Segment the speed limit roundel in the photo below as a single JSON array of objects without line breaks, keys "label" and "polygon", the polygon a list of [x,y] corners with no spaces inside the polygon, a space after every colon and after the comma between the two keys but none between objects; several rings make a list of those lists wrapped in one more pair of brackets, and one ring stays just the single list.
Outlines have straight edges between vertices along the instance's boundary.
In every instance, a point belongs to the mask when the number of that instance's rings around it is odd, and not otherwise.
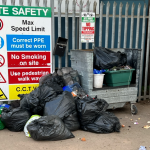
[{"label": "speed limit roundel", "polygon": [[3,22],[0,18],[0,31],[3,27]]}]

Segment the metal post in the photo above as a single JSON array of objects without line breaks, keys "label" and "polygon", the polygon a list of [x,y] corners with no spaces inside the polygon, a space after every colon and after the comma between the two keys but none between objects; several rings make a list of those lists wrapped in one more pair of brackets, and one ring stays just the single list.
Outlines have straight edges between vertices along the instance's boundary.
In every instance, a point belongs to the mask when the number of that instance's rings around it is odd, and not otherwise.
[{"label": "metal post", "polygon": [[32,0],[31,2],[31,6],[39,6],[39,2],[36,0]]},{"label": "metal post", "polygon": [[44,6],[44,1],[42,0],[39,1],[39,6],[42,7]]},{"label": "metal post", "polygon": [[137,13],[137,21],[136,34],[136,41],[135,48],[138,49],[139,39],[139,27],[140,23],[139,25],[140,21],[140,14],[141,4],[139,2]]},{"label": "metal post", "polygon": [[75,49],[75,22],[76,8],[76,4],[75,0],[73,0],[72,5],[73,14],[72,19],[72,49]]},{"label": "metal post", "polygon": [[[66,0],[65,7],[65,13],[66,11],[65,20],[65,38],[68,39],[68,41],[69,43],[68,35],[68,8],[69,0]],[[67,44],[65,54],[65,67],[68,67],[68,43]]]},{"label": "metal post", "polygon": [[79,20],[79,49],[82,49],[81,36],[81,27],[82,19],[81,21],[82,17],[82,12],[83,4],[82,0],[80,0],[80,12],[79,17],[80,15]]},{"label": "metal post", "polygon": [[111,44],[111,48],[114,48],[115,36],[115,23],[116,19],[115,21],[116,17],[116,9],[117,3],[115,1],[113,4],[113,15],[112,28],[112,35]]},{"label": "metal post", "polygon": [[31,2],[30,5],[28,4],[30,3],[26,0],[23,0],[23,6],[29,6],[31,5]]},{"label": "metal post", "polygon": [[125,11],[125,20],[124,33],[124,43],[123,47],[126,48],[127,40],[127,33],[128,19],[128,11],[129,5],[127,1]]},{"label": "metal post", "polygon": [[52,44],[51,49],[52,47],[51,52],[53,56],[52,60],[53,58],[52,63],[52,70],[54,73],[55,69],[55,55],[53,55],[53,53],[55,42],[55,26],[54,13],[54,0],[51,0],[51,38]]},{"label": "metal post", "polygon": [[106,29],[105,34],[106,32],[105,37],[105,48],[108,48],[108,40],[109,26],[109,12],[110,4],[108,0],[107,4],[106,9],[107,7],[106,12]]},{"label": "metal post", "polygon": [[[90,4],[89,0],[87,2],[87,4],[86,11],[89,12]],[[86,43],[86,49],[89,49],[89,43]]]},{"label": "metal post", "polygon": [[96,10],[97,2],[95,1],[93,5],[93,11],[95,14],[95,27],[94,38],[94,42],[92,46],[93,50],[95,46],[96,33]]},{"label": "metal post", "polygon": [[145,26],[146,12],[146,6],[147,8],[146,4],[144,4],[143,13],[143,21],[142,30],[142,34],[141,49],[142,49],[141,56],[140,72],[139,87],[139,96],[138,101],[142,100],[141,99],[141,97],[142,83],[143,71],[143,67],[144,55],[144,51],[145,37]]},{"label": "metal post", "polygon": [[[61,37],[61,6],[62,0],[58,0],[58,37]],[[60,56],[58,56],[58,68],[61,68],[62,66],[62,60]]]},{"label": "metal post", "polygon": [[134,12],[135,4],[133,2],[131,12],[131,21],[130,34],[130,48],[132,48],[133,42],[133,34],[134,20]]},{"label": "metal post", "polygon": [[[6,5],[11,5],[11,1],[9,0],[10,1],[7,0],[6,3]],[[19,6],[19,1],[17,1],[17,2]]]},{"label": "metal post", "polygon": [[150,33],[150,6],[149,8],[149,18],[148,29],[147,42],[147,47],[146,56],[146,60],[145,73],[145,77],[144,90],[144,99],[146,99],[147,85],[148,71],[149,57],[149,47]]},{"label": "metal post", "polygon": [[99,46],[102,46],[102,29],[103,25],[102,27],[103,21],[103,8],[104,4],[101,0],[100,7],[100,12],[99,25]]},{"label": "metal post", "polygon": [[121,1],[119,8],[119,19],[118,28],[119,26],[118,33],[118,48],[120,48],[121,42],[121,32],[122,18],[122,9],[123,5]]}]

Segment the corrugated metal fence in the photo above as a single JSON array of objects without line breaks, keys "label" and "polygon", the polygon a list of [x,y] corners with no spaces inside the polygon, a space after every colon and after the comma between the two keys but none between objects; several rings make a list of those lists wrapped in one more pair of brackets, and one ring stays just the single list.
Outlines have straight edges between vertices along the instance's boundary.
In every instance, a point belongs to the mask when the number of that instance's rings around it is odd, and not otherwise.
[{"label": "corrugated metal fence", "polygon": [[[141,14],[140,16],[141,8],[141,4],[138,5],[137,14],[136,16],[134,10],[135,6],[133,2],[131,9],[131,13],[129,16],[128,12],[129,10],[129,6],[128,2],[126,3],[125,10],[125,15],[122,15],[122,11],[123,5],[124,4],[120,3],[119,8],[119,14],[116,14],[116,7],[117,3],[115,2],[114,2],[112,7],[109,2],[104,6],[104,2],[100,2],[100,14],[97,14],[96,17],[98,19],[99,27],[97,28],[95,33],[98,34],[99,39],[98,40],[98,45],[93,44],[93,46],[102,46],[102,42],[104,39],[105,43],[105,47],[108,48],[122,48],[121,45],[121,38],[123,35],[123,48],[128,48],[127,43],[128,40],[130,41],[129,44],[129,48],[137,48],[142,49],[141,62],[140,78],[139,87],[139,93],[138,100],[149,98],[150,98],[150,88],[147,90],[149,86],[147,81],[148,79],[149,54],[150,27],[150,12],[149,10],[149,15],[146,14],[146,9],[147,7],[145,3],[142,16]],[[65,0],[65,13],[61,13],[61,10],[62,0],[58,0],[58,13],[54,13],[54,0],[0,0],[0,5],[9,5],[32,6],[50,7],[50,5],[52,9],[52,49],[54,49],[55,43],[55,29],[56,25],[55,23],[55,19],[58,18],[58,36],[61,37],[62,30],[63,30],[61,22],[61,18],[65,16],[65,38],[69,39],[67,43],[72,42],[72,49],[73,49],[77,48],[82,49],[83,45],[81,42],[81,14],[83,6],[83,4],[82,0],[80,2],[80,12],[76,14],[76,4],[75,6],[76,1],[74,0],[73,1]],[[72,19],[72,38],[68,38],[69,24],[69,17],[73,18]],[[65,57],[65,65],[67,68],[69,60],[68,53],[70,50],[68,45],[66,50]],[[68,6],[69,2],[72,2],[72,8],[73,12],[72,14],[68,12]],[[129,19],[130,21],[130,39],[128,39],[127,40],[127,35],[128,27]],[[62,59],[60,56],[58,59],[58,68],[62,68]],[[96,12],[96,9],[99,4],[95,3],[94,1],[93,8],[93,12]],[[86,8],[87,7],[86,11],[88,12],[89,10],[90,4],[89,0],[87,2]],[[53,56],[53,71],[55,68],[55,62],[56,64],[55,56]],[[133,31],[136,26],[136,38],[134,41],[133,38],[134,33]],[[108,37],[110,36],[111,34],[111,47],[108,47],[109,43]],[[118,19],[118,32],[116,29],[116,19]],[[111,15],[109,12],[111,6],[112,8],[113,6],[113,12]],[[103,14],[103,8],[106,7],[106,14]],[[103,20],[106,19],[106,25],[104,28]],[[148,30],[146,35],[147,20],[148,22]],[[109,29],[111,25],[112,27],[111,33],[110,35]],[[142,37],[140,37],[141,40],[139,41],[139,37],[139,33],[141,33]],[[89,44],[85,44],[87,49],[90,47]],[[143,78],[143,71],[144,73],[144,84],[142,84]],[[117,38],[117,47],[115,47],[115,42]],[[140,23],[142,20],[142,28],[140,28]],[[102,32],[105,32],[105,39],[103,36]],[[122,21],[124,18],[124,26],[122,25]],[[112,22],[110,24],[110,18],[112,18]],[[139,42],[140,42],[141,42],[141,46],[139,48]],[[124,33],[121,32],[123,27]],[[115,35],[119,35],[116,39]],[[144,57],[145,53],[146,51],[146,57]],[[147,46],[145,46],[145,43],[147,43]],[[144,86],[144,90],[143,92],[143,88]]]}]

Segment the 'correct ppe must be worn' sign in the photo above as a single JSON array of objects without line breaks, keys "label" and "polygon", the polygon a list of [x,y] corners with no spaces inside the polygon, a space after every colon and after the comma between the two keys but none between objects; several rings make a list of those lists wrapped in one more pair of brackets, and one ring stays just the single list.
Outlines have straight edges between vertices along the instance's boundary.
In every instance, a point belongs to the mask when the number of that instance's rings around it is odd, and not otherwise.
[{"label": "'correct ppe must be worn' sign", "polygon": [[16,100],[21,99],[16,95],[21,94],[27,94],[31,92],[39,86],[39,79],[43,76],[47,74],[51,73],[52,70],[51,65],[52,67],[51,42],[51,8],[47,7],[39,7],[17,6],[8,6],[0,5],[0,101]]}]

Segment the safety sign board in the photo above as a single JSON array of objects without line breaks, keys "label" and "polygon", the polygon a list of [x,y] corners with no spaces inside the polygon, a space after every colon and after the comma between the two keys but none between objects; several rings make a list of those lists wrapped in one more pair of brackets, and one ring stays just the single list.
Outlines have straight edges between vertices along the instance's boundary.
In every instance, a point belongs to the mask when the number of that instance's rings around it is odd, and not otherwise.
[{"label": "safety sign board", "polygon": [[4,56],[0,54],[0,67],[2,67],[4,65],[5,61],[5,60]]},{"label": "safety sign board", "polygon": [[7,50],[10,51],[24,51],[22,50],[27,51],[50,51],[50,45],[49,40],[50,42],[50,36],[46,35],[7,35],[6,37],[8,42],[7,45]]},{"label": "safety sign board", "polygon": [[0,18],[0,31],[3,27],[3,22]]},{"label": "safety sign board", "polygon": [[4,44],[4,41],[2,37],[0,35],[0,49],[3,48]]},{"label": "safety sign board", "polygon": [[15,100],[13,99],[17,100],[21,99],[20,98],[19,99],[18,94],[28,94],[34,90],[40,85],[38,84],[21,84],[15,85],[17,84],[13,84],[9,85],[9,99],[11,100]]},{"label": "safety sign board", "polygon": [[34,90],[34,89],[38,87],[40,78],[43,76],[52,72],[52,57],[51,53],[52,49],[51,40],[51,7],[39,7],[17,6],[12,6],[0,5],[1,10],[0,13],[0,33],[1,31],[0,38],[0,87],[3,87],[3,91],[5,92],[5,99],[10,100],[14,100],[19,99],[18,94],[27,94]]},{"label": "safety sign board", "polygon": [[6,81],[2,74],[1,73],[0,71],[0,83],[6,83]]},{"label": "safety sign board", "polygon": [[38,83],[41,76],[43,76],[47,74],[51,73],[50,70],[50,68],[32,68],[28,69],[24,68],[26,69],[8,69],[9,84],[22,83]]},{"label": "safety sign board", "polygon": [[8,52],[7,54],[9,62],[8,63],[8,67],[22,67],[20,68],[25,67],[50,67],[51,60],[51,56],[49,55],[52,55],[48,52]]},{"label": "safety sign board", "polygon": [[0,87],[0,100],[6,100],[7,98],[5,94],[4,93]]},{"label": "safety sign board", "polygon": [[81,32],[81,42],[84,43],[93,43],[94,41],[95,27],[95,13],[91,12],[82,12],[82,17]]}]

